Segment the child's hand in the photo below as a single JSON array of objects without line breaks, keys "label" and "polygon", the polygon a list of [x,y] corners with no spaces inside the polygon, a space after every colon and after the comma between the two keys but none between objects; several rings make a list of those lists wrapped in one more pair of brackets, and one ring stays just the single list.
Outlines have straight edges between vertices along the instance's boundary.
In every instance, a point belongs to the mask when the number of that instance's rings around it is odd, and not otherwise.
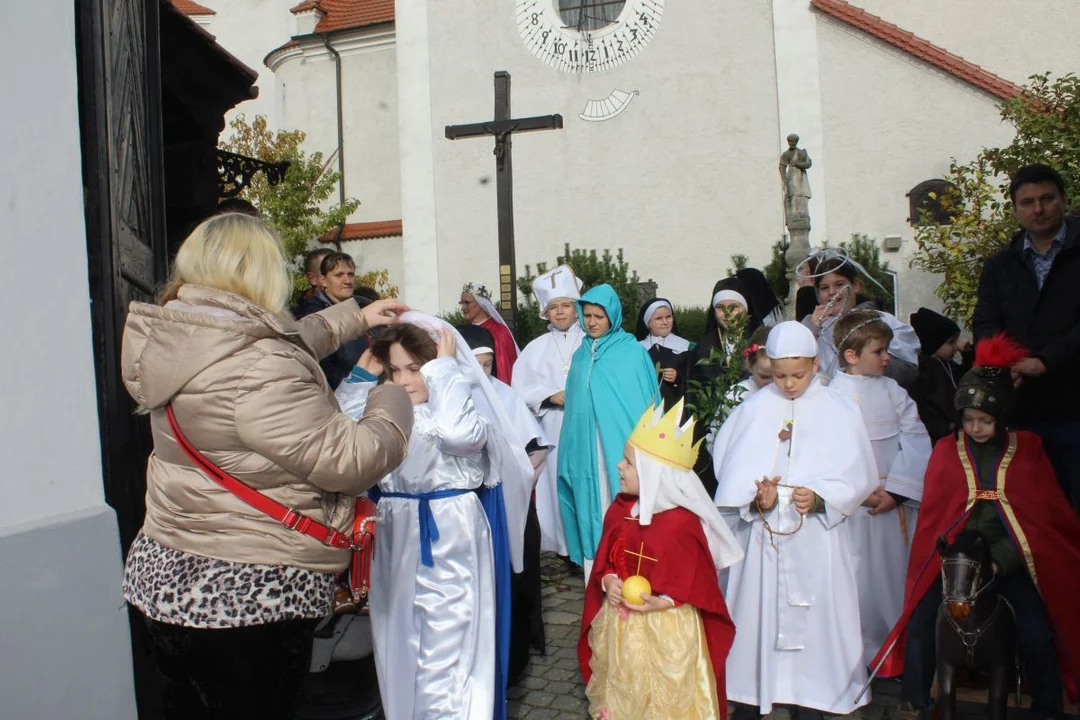
[{"label": "child's hand", "polygon": [[608,575],[602,579],[602,585],[608,602],[616,608],[625,606],[626,604],[622,596],[623,582],[617,575]]},{"label": "child's hand", "polygon": [[638,605],[627,603],[626,606],[630,611],[643,613],[661,610],[666,610],[674,607],[674,604],[669,600],[653,595],[642,594],[641,597],[644,603]]},{"label": "child's hand", "polygon": [[437,345],[437,357],[454,357],[456,350],[456,339],[453,331],[445,328],[439,330],[439,339]]},{"label": "child's hand", "polygon": [[757,489],[756,502],[759,509],[763,512],[769,511],[776,505],[778,498],[778,493],[777,486],[780,480],[779,475],[770,480],[764,475],[761,481],[755,481],[755,485]]},{"label": "child's hand", "polygon": [[669,383],[674,383],[677,378],[677,370],[674,368],[668,368],[663,371],[662,378],[665,381]]},{"label": "child's hand", "polygon": [[369,346],[363,353],[357,361],[356,365],[370,374],[377,377],[383,374],[384,369],[382,365],[373,354]]},{"label": "child's hand", "polygon": [[565,391],[558,391],[558,392],[549,397],[548,399],[551,404],[558,406],[565,406]]},{"label": "child's hand", "polygon": [[817,497],[815,492],[805,487],[797,487],[792,494],[792,500],[797,510],[800,514],[805,515],[809,513],[815,505]]},{"label": "child's hand", "polygon": [[868,515],[874,515],[888,511],[897,507],[897,502],[890,494],[883,489],[879,489],[872,494],[865,504],[869,506]]}]

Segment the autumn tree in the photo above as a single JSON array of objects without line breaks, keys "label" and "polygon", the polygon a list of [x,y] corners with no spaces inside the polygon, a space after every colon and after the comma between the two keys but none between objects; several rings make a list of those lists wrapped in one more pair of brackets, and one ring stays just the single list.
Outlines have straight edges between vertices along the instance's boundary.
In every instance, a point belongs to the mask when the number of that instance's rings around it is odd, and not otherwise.
[{"label": "autumn tree", "polygon": [[[308,154],[302,147],[307,135],[299,130],[280,130],[275,133],[270,130],[265,116],[257,115],[250,123],[242,113],[230,122],[231,136],[221,144],[224,150],[272,163],[287,161],[289,166],[283,180],[272,186],[262,173],[256,174],[239,196],[251,202],[275,228],[282,240],[287,257],[292,261],[295,287],[300,291],[307,286],[303,274],[302,259],[312,241],[346,222],[349,215],[357,209],[359,201],[348,197],[344,203],[326,205],[337,188],[341,175],[331,167],[333,156],[326,158],[318,151]],[[385,291],[387,287],[375,289]]]}]

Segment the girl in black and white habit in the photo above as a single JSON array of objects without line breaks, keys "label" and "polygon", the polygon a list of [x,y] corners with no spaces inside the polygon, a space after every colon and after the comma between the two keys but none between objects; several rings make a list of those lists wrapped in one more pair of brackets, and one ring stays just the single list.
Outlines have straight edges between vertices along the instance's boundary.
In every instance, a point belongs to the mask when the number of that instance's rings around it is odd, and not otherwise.
[{"label": "girl in black and white habit", "polygon": [[692,346],[688,341],[679,335],[672,305],[666,298],[654,298],[643,305],[639,313],[635,335],[641,344],[648,352],[655,365],[661,369],[660,388],[665,410],[669,409],[685,394],[688,352]]}]

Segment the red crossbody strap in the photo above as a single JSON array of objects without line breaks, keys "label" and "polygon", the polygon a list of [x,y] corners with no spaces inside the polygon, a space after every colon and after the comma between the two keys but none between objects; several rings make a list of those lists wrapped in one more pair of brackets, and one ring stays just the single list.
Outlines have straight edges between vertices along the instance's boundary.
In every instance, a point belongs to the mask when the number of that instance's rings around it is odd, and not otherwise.
[{"label": "red crossbody strap", "polygon": [[171,405],[166,405],[165,412],[174,438],[185,453],[205,474],[246,503],[280,523],[287,528],[311,537],[328,546],[345,549],[351,548],[352,544],[348,536],[270,498],[240,481],[216,466],[191,445],[180,429]]}]

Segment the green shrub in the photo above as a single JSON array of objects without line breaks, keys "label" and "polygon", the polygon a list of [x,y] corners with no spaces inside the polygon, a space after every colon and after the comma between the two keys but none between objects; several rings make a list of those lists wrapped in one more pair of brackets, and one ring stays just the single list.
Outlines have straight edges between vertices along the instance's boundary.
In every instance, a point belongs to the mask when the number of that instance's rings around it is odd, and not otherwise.
[{"label": "green shrub", "polygon": [[572,249],[567,242],[562,253],[550,265],[544,261],[537,262],[535,274],[531,265],[526,265],[524,275],[518,278],[519,301],[514,334],[521,347],[546,331],[548,322],[539,317],[539,309],[532,293],[532,283],[537,276],[561,264],[568,264],[583,283],[583,292],[592,287],[606,283],[612,286],[619,297],[623,308],[623,328],[632,333],[635,325],[640,305],[638,289],[639,277],[636,271],[631,270],[620,247],[614,256],[608,248],[599,253],[595,250]]},{"label": "green shrub", "polygon": [[676,306],[674,312],[675,319],[679,331],[679,335],[691,342],[695,343],[704,337],[707,319],[707,309],[701,306]]}]

